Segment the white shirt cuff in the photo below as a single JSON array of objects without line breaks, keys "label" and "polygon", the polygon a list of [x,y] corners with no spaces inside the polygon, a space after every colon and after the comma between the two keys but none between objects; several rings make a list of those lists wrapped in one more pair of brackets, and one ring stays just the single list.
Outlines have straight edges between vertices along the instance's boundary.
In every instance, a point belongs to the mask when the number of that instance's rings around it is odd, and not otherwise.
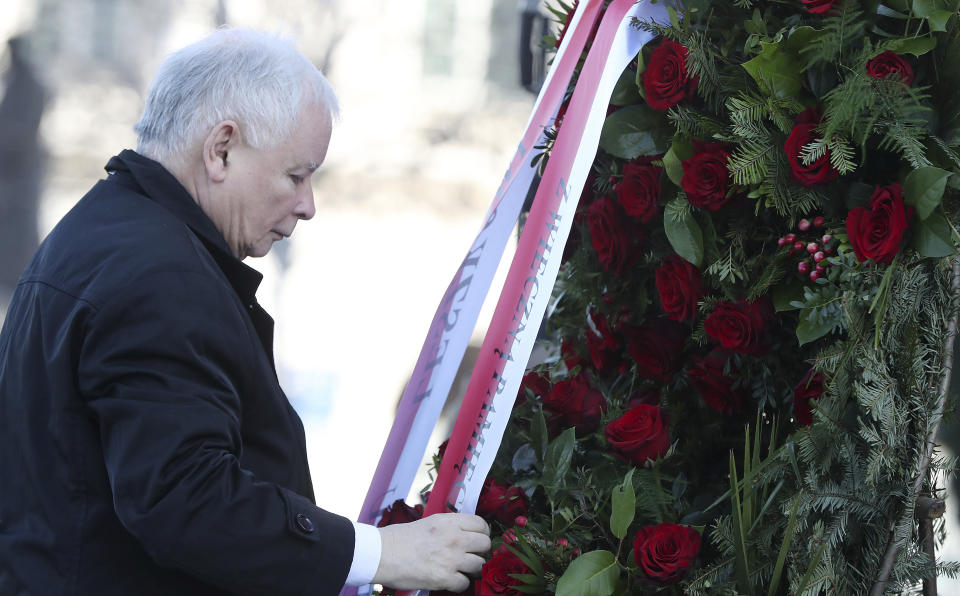
[{"label": "white shirt cuff", "polygon": [[379,566],[382,549],[382,545],[379,530],[375,526],[353,522],[355,533],[355,547],[353,560],[345,584],[349,586],[362,586],[372,583]]}]

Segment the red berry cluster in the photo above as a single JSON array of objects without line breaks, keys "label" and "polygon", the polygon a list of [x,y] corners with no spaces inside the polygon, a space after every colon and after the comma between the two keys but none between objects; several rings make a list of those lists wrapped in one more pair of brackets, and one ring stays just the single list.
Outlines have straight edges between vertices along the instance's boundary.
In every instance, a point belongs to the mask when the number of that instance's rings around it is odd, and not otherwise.
[{"label": "red berry cluster", "polygon": [[[835,246],[833,235],[827,234],[818,236],[825,223],[825,217],[817,216],[812,219],[801,219],[797,225],[797,230],[800,234],[790,232],[778,239],[778,246],[787,248],[788,256],[799,256],[797,271],[800,275],[809,276],[810,281],[815,281],[823,276],[830,263],[825,259],[834,252]],[[806,240],[800,239],[799,235],[808,236]]]}]

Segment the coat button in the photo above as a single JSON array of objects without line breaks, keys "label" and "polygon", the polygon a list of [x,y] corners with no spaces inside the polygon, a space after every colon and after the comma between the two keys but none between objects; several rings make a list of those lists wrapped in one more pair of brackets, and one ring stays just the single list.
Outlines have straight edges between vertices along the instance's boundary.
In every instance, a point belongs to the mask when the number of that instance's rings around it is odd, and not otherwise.
[{"label": "coat button", "polygon": [[296,524],[299,529],[308,534],[313,532],[315,528],[313,523],[311,519],[302,513],[298,513],[296,516]]}]

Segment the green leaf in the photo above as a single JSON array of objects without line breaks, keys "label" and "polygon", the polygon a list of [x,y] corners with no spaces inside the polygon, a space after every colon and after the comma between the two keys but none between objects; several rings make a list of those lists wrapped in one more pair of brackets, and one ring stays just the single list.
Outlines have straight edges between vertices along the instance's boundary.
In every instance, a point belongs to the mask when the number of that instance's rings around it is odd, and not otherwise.
[{"label": "green leaf", "polygon": [[905,178],[903,186],[905,204],[914,206],[920,219],[925,220],[940,204],[951,172],[934,167],[924,167],[911,171]]},{"label": "green leaf", "polygon": [[677,135],[663,159],[664,169],[668,177],[677,187],[681,187],[681,183],[683,175],[682,161],[690,158],[693,154],[692,144],[687,140]]},{"label": "green leaf", "polygon": [[516,536],[517,540],[515,545],[505,544],[506,548],[518,558],[532,571],[534,576],[543,578],[544,570],[543,565],[537,553],[529,542],[530,541],[521,534]]},{"label": "green leaf", "polygon": [[555,488],[564,486],[566,481],[565,477],[569,470],[576,444],[574,428],[568,428],[548,445],[546,451],[544,468],[544,485]]},{"label": "green leaf", "polygon": [[910,37],[908,38],[901,38],[893,40],[884,45],[886,48],[899,54],[911,54],[915,56],[920,56],[927,53],[936,47],[938,40],[934,37]]},{"label": "green leaf", "polygon": [[636,103],[641,99],[636,81],[636,77],[633,71],[628,67],[623,72],[615,85],[610,98],[610,104],[618,106],[624,106]]},{"label": "green leaf", "polygon": [[667,237],[672,247],[677,254],[695,266],[700,267],[703,260],[703,235],[700,227],[692,214],[675,218],[669,213],[665,213],[664,226]]},{"label": "green leaf", "polygon": [[784,535],[778,557],[768,590],[768,596],[775,596],[781,579],[786,558],[791,544],[793,540],[799,506],[801,502],[802,490],[795,500]]},{"label": "green leaf", "polygon": [[801,284],[789,283],[775,285],[771,293],[774,306],[776,312],[782,312],[796,309],[797,307],[792,305],[791,302],[798,301],[802,301],[803,295],[803,287]]},{"label": "green leaf", "polygon": [[786,51],[779,43],[761,42],[762,49],[760,54],[742,65],[756,82],[761,89],[767,91],[777,98],[786,99],[797,96],[802,86],[803,77],[802,62],[797,53]]},{"label": "green leaf", "polygon": [[940,32],[946,32],[946,25],[951,16],[953,16],[953,12],[942,10],[935,10],[927,18],[931,31]]},{"label": "green leaf", "polygon": [[916,16],[927,19],[931,31],[946,32],[946,24],[949,19],[955,12],[956,8],[952,3],[945,0],[913,0],[913,11]]},{"label": "green leaf", "polygon": [[631,105],[618,110],[606,118],[601,131],[599,145],[609,154],[627,160],[643,155],[660,155],[666,152],[673,131],[668,126],[664,115],[643,105]]},{"label": "green leaf", "polygon": [[737,579],[737,585],[740,591],[749,594],[752,586],[749,581],[749,560],[746,547],[746,529],[743,517],[743,512],[740,500],[740,492],[738,488],[738,478],[735,457],[732,449],[729,453],[729,470],[731,510],[733,515],[736,542],[735,547],[735,567]]},{"label": "green leaf", "polygon": [[635,75],[635,86],[638,94],[641,98],[645,98],[645,93],[643,85],[643,76],[646,70],[646,62],[645,64],[643,50],[636,55],[637,65],[637,69]]},{"label": "green leaf", "polygon": [[813,341],[829,333],[833,327],[833,322],[828,318],[822,321],[817,320],[814,309],[802,309],[800,315],[800,319],[797,328],[797,335],[800,346]]},{"label": "green leaf", "polygon": [[803,49],[813,44],[818,42],[819,39],[825,35],[824,31],[815,29],[809,26],[798,27],[792,31],[787,39],[782,42],[784,51],[799,55]]},{"label": "green leaf", "polygon": [[632,478],[636,468],[631,468],[626,475],[623,483],[613,488],[612,493],[612,503],[610,521],[610,529],[618,539],[622,539],[626,536],[629,526],[634,520],[636,508],[636,498]]},{"label": "green leaf", "polygon": [[822,544],[813,557],[806,572],[799,582],[796,593],[802,594],[809,584],[812,577],[811,577],[818,565],[829,542],[824,540]]},{"label": "green leaf", "polygon": [[531,433],[531,441],[536,453],[537,459],[542,462],[545,458],[547,449],[548,439],[548,432],[544,413],[542,408],[538,408],[532,420]]},{"label": "green leaf", "polygon": [[938,258],[952,255],[956,253],[950,224],[940,211],[932,213],[926,220],[916,220],[911,227],[912,231],[911,245],[921,256]]},{"label": "green leaf", "polygon": [[585,553],[576,558],[569,566],[557,582],[556,591],[556,596],[609,596],[613,594],[620,577],[620,571],[613,553],[603,550],[598,550]]}]

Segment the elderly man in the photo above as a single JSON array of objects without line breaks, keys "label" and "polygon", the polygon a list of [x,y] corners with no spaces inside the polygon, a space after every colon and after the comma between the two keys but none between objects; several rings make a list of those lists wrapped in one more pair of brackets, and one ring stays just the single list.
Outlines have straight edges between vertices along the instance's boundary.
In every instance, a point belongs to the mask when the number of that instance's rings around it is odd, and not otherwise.
[{"label": "elderly man", "polygon": [[310,176],[325,159],[337,102],[326,80],[288,41],[243,30],[222,30],[172,55],[159,70],[138,125],[139,151],[124,151],[107,162],[108,177],[95,185],[49,234],[18,283],[0,339],[0,595],[93,595],[336,594],[344,584],[379,583],[398,588],[465,589],[490,545],[487,526],[478,516],[449,514],[380,529],[357,524],[315,506],[302,425],[278,384],[272,356],[272,320],[254,298],[261,275],[241,262],[247,256],[261,256],[315,212]]}]

